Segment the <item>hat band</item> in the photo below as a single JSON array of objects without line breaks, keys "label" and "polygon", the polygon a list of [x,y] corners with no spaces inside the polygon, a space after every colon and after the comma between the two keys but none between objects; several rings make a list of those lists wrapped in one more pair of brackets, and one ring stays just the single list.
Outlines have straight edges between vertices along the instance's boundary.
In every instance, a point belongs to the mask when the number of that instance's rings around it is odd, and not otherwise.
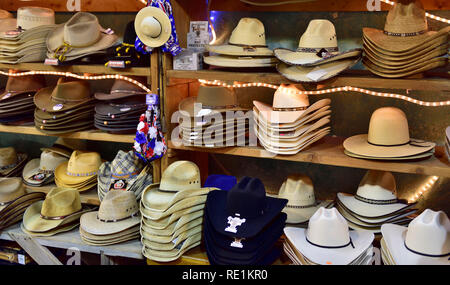
[{"label": "hat band", "polygon": [[252,45],[238,44],[234,44],[229,42],[228,44],[234,46],[242,47],[244,51],[249,52],[256,52],[257,48],[266,48],[269,46],[265,45]]},{"label": "hat band", "polygon": [[354,244],[353,243],[351,237],[350,240],[347,244],[340,246],[325,246],[316,244],[310,241],[305,234],[305,237],[306,241],[312,245],[317,247],[331,249],[344,248],[350,245],[353,247],[351,248],[355,248]]},{"label": "hat band", "polygon": [[339,48],[337,47],[319,48],[311,48],[299,47],[298,49],[297,47],[297,52],[308,53],[318,53],[324,51],[328,53],[337,52],[339,51]]},{"label": "hat band", "polygon": [[368,140],[368,143],[371,145],[383,147],[395,147],[407,145],[410,145],[418,147],[429,147],[432,145],[421,145],[417,143],[425,142],[426,141],[422,141],[414,140],[416,141],[411,140],[405,143],[400,144],[390,145],[377,144],[373,143]]},{"label": "hat band", "polygon": [[120,174],[112,173],[111,176],[112,177],[120,179],[127,179],[132,178],[138,175],[141,172],[136,171],[136,172],[125,174]]},{"label": "hat band", "polygon": [[404,37],[410,37],[417,36],[423,34],[427,32],[427,30],[421,30],[423,31],[408,33],[391,33],[393,32],[384,31],[384,35],[385,34],[389,36]]},{"label": "hat band", "polygon": [[97,175],[97,171],[88,173],[72,173],[68,171],[65,173],[70,176],[79,177],[85,177],[90,176]]},{"label": "hat band", "polygon": [[101,37],[101,34],[99,34],[98,38],[94,41],[91,42],[84,45],[77,46],[70,44],[65,41],[64,40],[63,44],[56,49],[53,55],[53,58],[57,58],[58,60],[62,62],[65,61],[66,57],[65,54],[72,50],[74,48],[85,48],[89,47],[99,41]]},{"label": "hat band", "polygon": [[202,109],[229,109],[238,107],[239,106],[235,104],[233,105],[228,105],[216,106],[218,105],[214,106],[206,105],[202,104]]},{"label": "hat band", "polygon": [[13,163],[15,164],[5,165],[7,166],[2,166],[0,167],[0,171],[7,170],[13,168],[17,166],[17,163]]},{"label": "hat band", "polygon": [[125,90],[115,89],[117,90],[113,90],[109,93],[111,94],[120,93],[124,93],[138,95],[147,94],[147,92],[136,91],[132,90]]},{"label": "hat band", "polygon": [[399,201],[398,199],[382,200],[378,200],[366,198],[358,195],[355,195],[354,198],[362,202],[364,202],[369,204],[380,205],[385,205],[398,203]]},{"label": "hat band", "polygon": [[[422,253],[411,249],[406,245],[406,240],[404,243],[405,248],[413,253],[424,256],[429,257],[435,257],[437,258],[444,257],[450,256],[450,254],[450,252],[446,254],[438,255],[434,255]],[[450,259],[450,257],[449,257],[449,261]]]},{"label": "hat band", "polygon": [[40,217],[43,219],[48,220],[62,220],[68,217],[81,212],[82,211],[81,209],[69,215],[61,216],[54,216],[54,217],[42,215],[42,213],[40,213]]},{"label": "hat band", "polygon": [[289,208],[298,209],[309,208],[317,206],[317,203],[315,204],[303,206],[291,205],[287,205],[284,207]]},{"label": "hat band", "polygon": [[138,216],[139,212],[139,209],[138,211],[134,213],[127,217],[119,219],[112,220],[108,220],[100,219],[97,214],[97,219],[102,222],[109,223],[117,222],[129,219],[133,217]]},{"label": "hat band", "polygon": [[273,111],[282,111],[280,112],[287,111],[285,112],[290,111],[288,112],[293,111],[303,111],[307,109],[308,107],[306,106],[304,107],[298,107],[286,108],[282,108],[272,107]]}]

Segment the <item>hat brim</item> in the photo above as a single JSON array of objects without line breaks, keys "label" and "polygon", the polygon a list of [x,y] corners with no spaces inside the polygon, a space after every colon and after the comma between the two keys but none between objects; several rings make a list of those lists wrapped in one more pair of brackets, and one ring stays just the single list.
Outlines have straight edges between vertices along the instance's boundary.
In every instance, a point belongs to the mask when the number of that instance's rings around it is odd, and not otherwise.
[{"label": "hat brim", "polygon": [[84,126],[75,128],[70,128],[58,130],[46,130],[44,126],[37,128],[40,132],[50,135],[61,135],[70,133],[77,132],[85,130],[89,130],[93,128],[93,124],[92,123],[88,123]]},{"label": "hat brim", "polygon": [[[40,172],[40,158],[38,158],[30,161],[26,164],[23,170],[22,175],[23,180],[27,183],[34,186],[44,185],[49,183],[53,181],[53,174],[43,173]],[[33,177],[38,174],[41,174],[45,176],[40,181],[38,181],[31,179]]]},{"label": "hat brim", "polygon": [[204,62],[210,65],[222,67],[236,68],[240,68],[244,67],[246,68],[261,67],[274,67],[279,61],[274,57],[237,57],[221,55],[217,55],[215,56],[204,56]]},{"label": "hat brim", "polygon": [[[33,101],[33,97],[36,91],[21,91],[17,93],[10,93],[9,91],[5,90],[0,94],[0,106],[13,106],[24,102],[26,103],[30,101]],[[9,92],[10,95],[6,96]]]},{"label": "hat brim", "polygon": [[318,203],[309,207],[297,208],[291,208],[287,206],[283,209],[283,212],[287,214],[287,218],[286,223],[296,224],[300,223],[304,223],[308,221],[320,207],[324,207],[327,208],[331,203],[332,205],[333,201],[318,201]]},{"label": "hat brim", "polygon": [[162,236],[153,234],[146,231],[146,227],[141,225],[141,234],[144,239],[161,244],[174,243],[174,241],[181,241],[193,235],[201,233],[203,226],[203,217],[197,219],[191,222],[184,225],[176,231],[171,235],[167,236]]},{"label": "hat brim", "polygon": [[196,111],[194,107],[196,103],[201,105],[201,103],[197,102],[197,97],[192,96],[184,99],[179,103],[179,111],[181,111],[188,115],[191,118],[198,118],[203,117],[210,118],[210,117],[214,118],[215,115],[221,115],[221,113],[231,111],[247,111],[249,110],[241,107],[221,108],[215,109],[203,108],[199,109],[197,113],[194,111]]},{"label": "hat brim", "polygon": [[144,103],[140,106],[130,106],[116,107],[112,106],[108,103],[97,103],[95,107],[96,114],[104,115],[105,116],[118,115],[122,115],[126,114],[127,116],[133,114],[139,114],[139,116],[143,113],[145,113],[145,111],[148,106]]},{"label": "hat brim", "polygon": [[77,107],[79,108],[72,109],[65,112],[58,113],[54,113],[46,112],[38,108],[35,109],[35,116],[41,120],[53,120],[60,121],[75,117],[81,113],[82,113],[94,110],[94,104],[86,104],[88,105],[84,105]]},{"label": "hat brim", "polygon": [[300,52],[282,48],[278,48],[274,50],[274,55],[281,61],[289,65],[308,66],[314,66],[327,63],[334,61],[350,58],[360,57],[362,54],[362,49],[358,48],[343,52],[333,53],[329,56],[324,58],[320,57],[315,53],[310,53]]},{"label": "hat brim", "polygon": [[189,238],[185,241],[180,249],[169,251],[161,251],[153,250],[149,249],[144,245],[142,253],[145,257],[151,260],[159,262],[170,262],[176,260],[189,250],[201,244],[201,234]]},{"label": "hat brim", "polygon": [[196,220],[203,217],[204,211],[203,209],[198,211],[187,214],[183,216],[179,219],[173,223],[168,225],[166,228],[162,229],[156,229],[152,228],[152,225],[154,221],[146,219],[144,216],[142,219],[142,226],[145,227],[145,231],[148,233],[155,235],[165,236],[169,236],[173,235],[176,231],[186,225],[191,223],[195,224],[194,220]]},{"label": "hat brim", "polygon": [[371,72],[376,75],[387,78],[399,78],[409,76],[440,67],[446,66],[448,62],[448,58],[437,58],[433,60],[425,63],[419,66],[412,68],[405,69],[404,71],[394,71],[379,67],[367,60],[363,60],[364,66]]},{"label": "hat brim", "polygon": [[19,212],[19,207],[22,214],[26,209],[27,208],[22,208],[22,205],[29,205],[40,200],[44,200],[46,196],[46,194],[42,192],[33,192],[24,195],[16,199],[9,204],[5,206],[0,207],[0,223],[3,223],[5,219],[14,214],[18,212]]},{"label": "hat brim", "polygon": [[80,227],[88,233],[95,235],[108,235],[117,233],[123,231],[139,224],[140,224],[140,217],[138,216],[115,222],[108,223],[100,221],[97,217],[99,211],[94,211],[96,212],[91,212],[83,214],[80,219]]},{"label": "hat brim", "polygon": [[139,234],[140,229],[139,224],[136,225],[122,231],[115,233],[104,235],[98,235],[90,233],[85,231],[81,225],[81,217],[80,220],[80,235],[91,241],[100,242],[107,242],[112,240],[113,239],[121,239],[132,235]]},{"label": "hat brim", "polygon": [[0,176],[8,177],[13,173],[17,171],[15,170],[23,169],[24,165],[25,167],[25,162],[26,162],[28,158],[28,154],[19,152],[17,154],[17,159],[16,166],[13,167],[8,169],[2,170],[0,170]]},{"label": "hat brim", "polygon": [[117,92],[113,94],[109,93],[95,93],[94,96],[97,100],[113,100],[118,99],[125,98],[137,95],[144,95],[148,93],[143,91],[139,94],[135,93],[121,92]]},{"label": "hat brim", "polygon": [[410,156],[396,157],[387,158],[381,157],[374,157],[366,156],[355,154],[346,150],[343,150],[345,154],[351,157],[363,159],[376,160],[390,160],[394,161],[409,160],[416,160],[421,159],[428,158],[433,155],[434,155],[434,149],[430,150],[430,151],[415,155]]},{"label": "hat brim", "polygon": [[152,211],[146,208],[142,202],[142,198],[141,201],[141,211],[142,215],[151,220],[158,220],[166,217],[176,212],[202,204],[204,204],[206,200],[207,196],[208,195],[201,195],[199,196],[195,196],[183,199],[184,200],[179,201],[163,212],[156,211]]},{"label": "hat brim", "polygon": [[130,241],[138,240],[140,236],[140,234],[138,233],[136,234],[127,236],[120,238],[115,238],[110,240],[104,241],[98,241],[89,239],[82,235],[80,235],[81,239],[83,242],[83,243],[94,246],[106,246],[113,245]]},{"label": "hat brim", "polygon": [[79,222],[77,221],[73,221],[75,222],[68,223],[44,232],[36,232],[30,231],[26,229],[23,223],[21,225],[21,229],[22,231],[30,236],[35,237],[48,237],[53,236],[60,233],[65,232],[71,231],[79,226]]},{"label": "hat brim", "polygon": [[[35,94],[34,98],[34,102],[37,107],[38,108],[46,112],[59,113],[83,106],[93,102],[95,98],[91,97],[87,98],[76,103],[72,102],[73,103],[66,103],[62,104],[57,102],[53,102],[51,95],[55,87],[48,87],[40,90]],[[53,108],[57,105],[62,105],[62,108]]]},{"label": "hat brim", "polygon": [[55,179],[60,181],[65,184],[74,185],[82,184],[96,179],[97,175],[97,174],[86,176],[71,176],[67,174],[67,172],[68,162],[65,162],[61,164],[55,169]]},{"label": "hat brim", "polygon": [[[167,229],[170,225],[176,222],[181,218],[184,216],[187,216],[191,214],[199,211],[203,211],[204,207],[205,207],[204,202],[203,204],[199,204],[182,210],[173,212],[172,214],[163,218],[159,219],[152,219],[151,222],[150,222],[146,224],[148,228],[159,230]],[[144,217],[147,218],[144,213],[143,214]]]},{"label": "hat brim", "polygon": [[[169,18],[165,12],[158,8],[149,6],[142,9],[137,14],[134,22],[135,28],[136,33],[139,39],[146,45],[154,48],[159,47],[165,44],[169,39],[172,33],[172,24]],[[148,17],[152,17],[160,23],[161,27],[161,33],[156,37],[151,37],[145,34],[141,28],[143,20]]]},{"label": "hat brim", "polygon": [[250,49],[246,49],[242,46],[226,44],[224,45],[206,45],[205,47],[208,52],[217,53],[217,54],[233,56],[243,56],[241,57],[248,56],[273,56],[274,52],[268,48],[266,47],[258,47]]},{"label": "hat brim", "polygon": [[[384,158],[388,159],[392,157],[402,157],[411,156],[424,153],[434,149],[435,143],[430,142],[416,143],[414,144],[420,144],[424,146],[417,146],[409,144],[404,145],[400,146],[379,146],[368,143],[368,134],[361,134],[346,139],[343,144],[344,148],[350,152],[359,155],[370,157],[375,157]],[[411,139],[411,141],[419,141],[417,140]]]},{"label": "hat brim", "polygon": [[58,127],[71,124],[72,123],[73,125],[77,125],[77,122],[82,121],[88,119],[92,119],[94,116],[94,111],[92,108],[92,110],[78,113],[80,114],[75,114],[73,115],[75,116],[62,119],[42,119],[36,116],[36,113],[35,116],[35,121],[36,121],[40,124],[51,127]]}]

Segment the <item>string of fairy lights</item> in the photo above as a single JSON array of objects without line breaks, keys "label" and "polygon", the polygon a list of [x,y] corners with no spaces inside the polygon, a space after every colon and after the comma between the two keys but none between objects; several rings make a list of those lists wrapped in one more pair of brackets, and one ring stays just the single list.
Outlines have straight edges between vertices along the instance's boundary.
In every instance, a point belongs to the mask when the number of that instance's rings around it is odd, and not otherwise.
[{"label": "string of fairy lights", "polygon": [[432,189],[432,188],[439,178],[438,176],[432,176],[415,194],[410,197],[409,202],[411,203],[415,202],[427,192]]}]

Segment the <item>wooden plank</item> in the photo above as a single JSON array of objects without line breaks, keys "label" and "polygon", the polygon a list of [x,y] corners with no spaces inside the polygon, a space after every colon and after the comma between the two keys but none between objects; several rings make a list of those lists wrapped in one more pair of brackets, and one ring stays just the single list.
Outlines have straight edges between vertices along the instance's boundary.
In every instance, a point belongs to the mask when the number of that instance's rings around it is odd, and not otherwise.
[{"label": "wooden plank", "polygon": [[261,158],[311,163],[327,165],[366,169],[381,170],[404,173],[427,175],[434,175],[442,177],[450,177],[450,163],[444,154],[442,147],[436,147],[436,154],[430,158],[422,161],[398,162],[368,160],[353,158],[345,155],[343,145],[344,138],[329,136],[305,150],[295,155],[286,156],[270,154],[261,147],[234,147],[213,149],[178,146],[169,140],[169,148],[191,151],[224,154],[238,156]]},{"label": "wooden plank", "polygon": [[107,6],[105,0],[29,0],[25,1],[7,0],[2,0],[0,3],[0,8],[10,11],[16,11],[18,8],[26,6],[35,6],[51,8],[55,11],[62,12],[84,11],[95,12],[134,12],[138,11],[145,6],[145,1],[143,2],[139,0],[107,0]]},{"label": "wooden plank", "polygon": [[31,237],[23,233],[13,232],[9,232],[9,234],[13,240],[19,244],[32,258],[37,264],[42,265],[63,265],[48,249],[41,245],[37,242]]},{"label": "wooden plank", "polygon": [[[351,86],[363,88],[407,89],[414,90],[443,91],[450,91],[450,80],[447,78],[440,78],[436,77],[419,79],[389,79],[378,77],[367,72],[355,71],[349,71],[341,75],[319,83],[321,87],[336,87]],[[274,72],[239,72],[208,70],[190,71],[174,70],[167,70],[168,85],[173,85],[172,78],[177,79],[183,78],[227,81],[230,82],[236,81],[245,82],[259,82],[273,84],[297,84]]]},{"label": "wooden plank", "polygon": [[[85,192],[81,192],[80,195],[81,203],[90,205],[99,206],[100,202],[96,189],[93,189]],[[57,187],[54,183],[49,185],[40,187],[35,187],[27,185],[25,185],[26,189],[33,192],[41,192],[48,193],[52,188]]]}]

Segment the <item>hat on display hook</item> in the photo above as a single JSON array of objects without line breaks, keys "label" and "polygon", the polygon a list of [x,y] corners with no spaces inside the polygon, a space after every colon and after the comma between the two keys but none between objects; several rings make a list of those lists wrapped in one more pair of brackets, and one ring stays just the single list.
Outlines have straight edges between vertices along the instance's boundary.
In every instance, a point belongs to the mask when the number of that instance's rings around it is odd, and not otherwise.
[{"label": "hat on display hook", "polygon": [[155,7],[146,7],[141,9],[136,16],[134,24],[137,36],[147,46],[156,48],[161,46],[165,44],[169,39],[171,35],[172,29],[172,25],[170,20],[166,13],[160,9]]}]

